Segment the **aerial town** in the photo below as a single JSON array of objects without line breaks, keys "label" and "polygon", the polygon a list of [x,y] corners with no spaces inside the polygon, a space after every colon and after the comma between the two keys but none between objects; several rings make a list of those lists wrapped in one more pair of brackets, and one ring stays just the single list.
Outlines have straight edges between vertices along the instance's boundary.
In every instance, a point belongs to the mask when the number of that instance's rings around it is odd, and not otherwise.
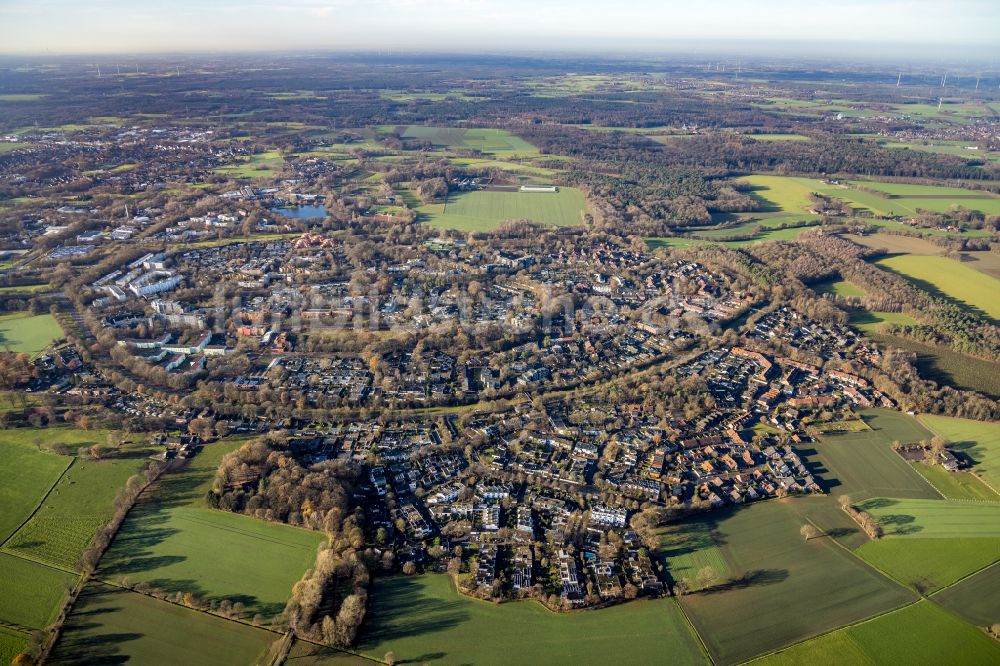
[{"label": "aerial town", "polygon": [[1000,105],[995,72],[942,76],[931,64],[854,66],[762,59],[521,59],[370,55],[142,59],[137,63],[0,59],[0,468],[14,481],[0,489],[0,663],[289,664],[605,663],[615,655],[632,663],[997,663],[1000,647]]}]

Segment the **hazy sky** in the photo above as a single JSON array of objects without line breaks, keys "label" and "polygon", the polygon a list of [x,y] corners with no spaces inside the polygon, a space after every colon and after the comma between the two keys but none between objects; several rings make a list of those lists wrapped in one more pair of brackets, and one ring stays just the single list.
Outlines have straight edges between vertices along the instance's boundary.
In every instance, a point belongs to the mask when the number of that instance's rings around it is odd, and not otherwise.
[{"label": "hazy sky", "polygon": [[797,40],[806,43],[862,42],[874,45],[918,44],[933,48],[954,44],[989,53],[1000,45],[1000,2],[994,0],[582,0],[290,0],[267,2],[261,0],[0,0],[0,53],[62,53],[324,49],[510,50],[514,49],[587,51],[605,49],[670,50],[681,40]]}]

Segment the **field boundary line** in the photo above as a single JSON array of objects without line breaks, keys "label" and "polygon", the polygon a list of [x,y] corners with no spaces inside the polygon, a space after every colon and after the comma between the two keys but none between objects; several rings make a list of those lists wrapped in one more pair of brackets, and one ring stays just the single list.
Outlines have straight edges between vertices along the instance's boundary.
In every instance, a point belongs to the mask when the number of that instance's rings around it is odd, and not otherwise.
[{"label": "field boundary line", "polygon": [[983,567],[964,576],[950,584],[932,592],[932,593],[926,596],[930,598],[963,582],[968,579],[996,566],[1000,566],[1000,558]]},{"label": "field boundary line", "polygon": [[[934,603],[924,597],[918,597],[918,598],[904,605],[875,614],[857,621],[846,624],[784,646],[755,656],[751,659],[740,662],[735,666],[745,666],[769,656],[779,653],[810,641],[821,638],[839,631],[864,624],[888,615],[905,609],[925,601],[929,603]],[[939,603],[934,605],[940,607]]]},{"label": "field boundary line", "polygon": [[[917,600],[925,598],[923,594],[917,593],[904,583],[896,578],[857,555],[854,551],[842,544],[834,538],[825,534],[825,531],[811,519],[806,516],[805,520],[817,528],[820,532],[826,536],[839,548],[846,552],[863,566],[871,569],[902,588],[911,593],[917,594]],[[869,539],[869,542],[874,542],[878,539]]]},{"label": "field boundary line", "polygon": [[708,648],[703,638],[697,628],[676,596],[671,595],[670,599],[680,611],[685,623],[694,635],[703,653],[707,658],[709,663],[715,665],[717,663]]},{"label": "field boundary line", "polygon": [[53,570],[71,574],[75,576],[81,575],[81,572],[71,569],[61,567],[53,563],[44,561],[34,557],[29,557],[5,548],[0,549],[0,554],[8,555],[24,561],[30,562]]},{"label": "field boundary line", "polygon": [[26,519],[7,537],[0,543],[0,548],[6,545],[8,541],[14,537],[38,512],[42,506],[47,500],[55,488],[61,481],[69,470],[73,467],[78,458],[74,455],[68,464]]}]

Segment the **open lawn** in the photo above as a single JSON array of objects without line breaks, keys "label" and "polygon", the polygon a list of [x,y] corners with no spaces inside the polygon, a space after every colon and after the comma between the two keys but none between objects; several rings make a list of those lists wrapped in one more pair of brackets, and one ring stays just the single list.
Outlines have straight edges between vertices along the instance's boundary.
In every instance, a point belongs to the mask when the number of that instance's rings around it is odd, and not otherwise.
[{"label": "open lawn", "polygon": [[861,623],[838,630],[752,662],[756,666],[797,666],[808,663],[812,666],[897,664],[920,665],[948,664],[958,666],[996,663],[1000,658],[1000,645],[981,632],[930,601],[923,600],[919,602]]},{"label": "open lawn", "polygon": [[17,470],[16,474],[9,474],[0,487],[0,542],[6,541],[32,513],[73,460],[69,457],[57,455],[38,448],[26,438],[17,436],[18,431],[7,430],[0,432],[0,470]]},{"label": "open lawn", "polygon": [[271,616],[282,610],[294,584],[315,561],[316,548],[324,538],[320,533],[209,508],[204,499],[222,455],[240,445],[240,441],[224,441],[209,445],[181,471],[164,475],[132,511],[102,561],[99,576],[109,581],[124,577],[145,582],[164,590],[190,592],[201,598],[226,599],[243,603],[249,615],[260,614]]},{"label": "open lawn", "polygon": [[[102,460],[92,460],[85,457],[78,458],[53,489],[32,518],[4,544],[3,549],[18,555],[66,569],[72,569],[85,549],[89,546],[96,531],[112,518],[114,498],[130,476],[140,472],[145,465],[149,450],[138,446]],[[97,441],[106,440],[106,432],[88,432]]]},{"label": "open lawn", "polygon": [[901,313],[872,311],[864,310],[852,310],[850,314],[850,324],[858,329],[868,333],[880,330],[887,324],[904,325],[914,325],[918,322],[907,314]]},{"label": "open lawn", "polygon": [[49,346],[53,340],[62,338],[64,334],[60,326],[52,315],[48,314],[33,316],[26,312],[0,315],[0,349],[16,352],[26,352],[33,355],[38,354]]},{"label": "open lawn", "polygon": [[934,295],[945,296],[966,306],[970,309],[983,313],[1000,322],[1000,280],[984,274],[956,260],[938,256],[922,256],[900,255],[882,258],[875,262],[878,266],[904,276],[919,287]]},{"label": "open lawn", "polygon": [[1000,559],[1000,538],[893,538],[885,537],[865,544],[856,550],[855,554],[897,580],[923,593],[940,589]]},{"label": "open lawn", "polygon": [[500,156],[529,155],[539,154],[537,148],[512,133],[500,129],[462,128],[418,126],[409,126],[400,134],[403,138],[430,142],[436,147],[458,149],[477,150],[483,153]]},{"label": "open lawn", "polygon": [[872,514],[882,525],[886,538],[934,538],[947,539],[970,538],[1000,538],[1000,503],[976,501],[908,499],[894,499],[879,497],[860,502],[859,506]]},{"label": "open lawn", "polygon": [[924,425],[950,442],[953,449],[973,463],[973,472],[979,476],[994,490],[1000,491],[1000,423],[979,421],[932,415],[922,415],[918,418]]},{"label": "open lawn", "polygon": [[734,663],[899,606],[914,598],[910,592],[865,565],[828,535],[805,541],[798,531],[805,522],[798,497],[756,503],[743,508],[715,511],[682,523],[700,531],[708,521],[715,547],[720,550],[730,573],[736,580],[680,599],[682,604],[718,664]]},{"label": "open lawn", "polygon": [[979,626],[989,626],[1000,622],[1000,562],[965,579],[933,596],[934,601],[954,611],[967,620]]},{"label": "open lawn", "polygon": [[452,194],[445,205],[432,204],[419,207],[420,219],[426,219],[431,226],[468,231],[489,231],[505,221],[525,219],[540,223],[561,226],[570,226],[582,223],[582,213],[586,204],[581,191],[570,188],[560,188],[556,193],[535,193],[479,191]]},{"label": "open lawn", "polygon": [[22,630],[41,629],[49,625],[54,619],[67,592],[76,580],[77,576],[69,573],[26,560],[4,553],[0,553],[0,624],[13,625]]},{"label": "open lawn", "polygon": [[642,600],[605,609],[561,614],[551,612],[535,602],[517,602],[495,605],[461,596],[454,588],[449,575],[425,574],[417,577],[377,578],[370,596],[368,616],[358,643],[359,652],[380,659],[388,651],[394,652],[399,662],[442,664],[556,663],[606,664],[610,654],[623,663],[655,663],[669,656],[671,663],[686,664],[707,663],[698,643],[673,599]]},{"label": "open lawn", "polygon": [[818,443],[797,449],[824,487],[833,495],[847,494],[856,501],[860,499],[881,496],[940,499],[939,493],[891,448],[892,441],[913,442],[930,436],[912,417],[887,410],[867,410],[861,415],[872,430],[868,431],[823,435]]},{"label": "open lawn", "polygon": [[259,662],[277,635],[269,632],[131,592],[99,584],[93,584],[85,589],[78,599],[49,660],[48,664],[121,664],[126,662],[154,666],[181,664],[186,666],[251,665]]}]

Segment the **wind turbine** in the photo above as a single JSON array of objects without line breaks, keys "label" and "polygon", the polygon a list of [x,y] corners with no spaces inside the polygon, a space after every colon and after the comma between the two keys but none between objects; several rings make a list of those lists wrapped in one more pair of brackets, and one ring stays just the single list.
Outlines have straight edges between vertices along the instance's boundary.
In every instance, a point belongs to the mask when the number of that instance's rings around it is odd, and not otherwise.
[{"label": "wind turbine", "polygon": [[101,78],[101,73],[99,64],[97,64],[97,72],[98,78]]},{"label": "wind turbine", "polygon": [[117,75],[119,76],[121,75],[120,68],[120,64],[115,63],[117,64],[116,65]]},{"label": "wind turbine", "polygon": [[896,87],[899,87],[901,82],[901,71],[898,75],[897,80]]}]

